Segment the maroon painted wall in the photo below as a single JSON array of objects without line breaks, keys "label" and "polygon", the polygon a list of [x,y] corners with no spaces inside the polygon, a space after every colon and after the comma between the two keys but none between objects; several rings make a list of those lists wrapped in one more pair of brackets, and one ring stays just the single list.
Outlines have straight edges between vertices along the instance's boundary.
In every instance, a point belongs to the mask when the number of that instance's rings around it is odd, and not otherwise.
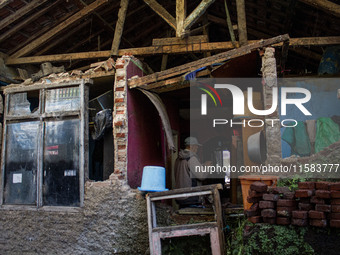
[{"label": "maroon painted wall", "polygon": [[[164,166],[164,162],[162,140],[162,129],[159,115],[156,109],[149,99],[141,92],[136,89],[128,89],[127,93],[128,127],[128,141],[127,174],[128,184],[133,188],[140,187],[141,184],[143,167],[149,165],[160,166]],[[137,74],[142,77],[142,71],[132,63],[130,63],[127,69],[127,77],[131,77]]]}]

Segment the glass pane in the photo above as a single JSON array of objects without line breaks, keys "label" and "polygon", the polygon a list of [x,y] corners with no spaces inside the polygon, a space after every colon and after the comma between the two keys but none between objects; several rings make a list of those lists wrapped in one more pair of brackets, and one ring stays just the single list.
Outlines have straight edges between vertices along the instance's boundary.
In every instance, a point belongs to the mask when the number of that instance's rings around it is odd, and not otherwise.
[{"label": "glass pane", "polygon": [[39,126],[39,122],[26,122],[24,123],[7,124],[7,138],[5,156],[5,180],[4,203],[9,204],[36,204],[36,192],[37,170],[37,159]]},{"label": "glass pane", "polygon": [[64,88],[48,90],[46,92],[46,99],[45,112],[49,113],[50,112],[55,112],[70,111],[79,110],[80,108],[80,91],[79,87],[67,87],[69,88]]},{"label": "glass pane", "polygon": [[79,206],[80,197],[79,192],[79,132],[80,120],[66,120],[64,121],[56,121],[46,122],[45,132],[44,153],[44,158],[43,167],[44,171],[43,190],[43,205],[70,206]]},{"label": "glass pane", "polygon": [[22,93],[10,94],[9,99],[9,109],[8,114],[11,115],[23,116],[32,115],[38,115],[39,113],[39,91],[37,90],[35,91],[31,91]]}]

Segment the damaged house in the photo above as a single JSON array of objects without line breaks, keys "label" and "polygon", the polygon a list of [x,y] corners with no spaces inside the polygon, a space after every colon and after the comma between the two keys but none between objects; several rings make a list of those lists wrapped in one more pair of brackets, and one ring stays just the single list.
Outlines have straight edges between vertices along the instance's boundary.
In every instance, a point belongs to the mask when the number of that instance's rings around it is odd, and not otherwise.
[{"label": "damaged house", "polygon": [[[261,109],[268,109],[272,104],[272,88],[280,85],[269,83],[272,79],[292,77],[338,77],[340,69],[340,9],[337,1],[281,0],[233,0],[171,1],[139,0],[0,0],[0,79],[2,99],[0,242],[0,254],[146,254],[150,253],[146,197],[138,188],[142,182],[144,166],[161,166],[165,168],[166,188],[171,190],[175,188],[174,167],[178,152],[192,131],[190,119],[190,81],[211,78],[263,78],[264,82],[254,89],[254,105]],[[296,147],[288,143],[287,132],[282,141],[285,129],[276,121],[272,128],[241,126],[234,128],[226,125],[208,136],[203,136],[203,159],[209,160],[211,151],[230,151],[230,165],[258,166],[263,158],[256,162],[253,155],[248,155],[247,142],[249,137],[259,132],[265,135],[266,163],[277,165],[292,155],[308,156],[316,152],[310,148],[308,153],[295,154]],[[311,82],[300,85],[319,95],[308,104],[317,112],[313,118],[299,116],[299,112],[288,109],[291,118],[307,121],[340,115],[339,84],[323,86]],[[242,204],[242,192],[238,178],[232,178],[229,183],[223,183],[221,198],[223,212],[228,204]],[[230,92],[221,95],[225,102],[226,118],[233,119],[233,101]],[[262,120],[266,123],[272,119],[283,119],[282,114],[277,110]],[[317,106],[326,100],[332,107],[326,112]],[[164,208],[177,208],[175,204],[162,202]],[[247,112],[235,119],[247,121]],[[195,125],[201,128],[208,124],[200,122]]]}]

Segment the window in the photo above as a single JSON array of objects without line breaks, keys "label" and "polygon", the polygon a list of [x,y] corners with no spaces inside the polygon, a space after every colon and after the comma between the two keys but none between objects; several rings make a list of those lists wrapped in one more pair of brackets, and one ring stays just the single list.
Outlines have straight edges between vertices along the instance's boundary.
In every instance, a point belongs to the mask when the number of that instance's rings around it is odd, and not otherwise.
[{"label": "window", "polygon": [[84,175],[87,171],[87,136],[88,116],[87,112],[88,92],[88,87],[84,80],[65,84],[33,85],[25,89],[11,88],[5,89],[6,99],[4,122],[4,136],[2,156],[2,190],[1,203],[5,205],[30,205],[39,207],[46,206],[71,206],[75,207],[83,205],[84,183]]}]

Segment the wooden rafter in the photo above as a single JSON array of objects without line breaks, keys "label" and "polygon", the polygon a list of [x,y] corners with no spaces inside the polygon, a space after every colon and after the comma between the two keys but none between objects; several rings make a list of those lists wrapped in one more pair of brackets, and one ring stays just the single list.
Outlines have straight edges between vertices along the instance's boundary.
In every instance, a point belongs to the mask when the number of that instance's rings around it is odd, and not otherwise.
[{"label": "wooden rafter", "polygon": [[[159,54],[184,54],[192,52],[218,51],[229,50],[235,48],[232,42],[212,42],[210,43],[195,43],[182,45],[154,46],[137,48],[123,49],[119,50],[118,55],[120,56],[128,54],[139,56],[143,56]],[[49,62],[63,62],[73,60],[81,60],[101,58],[108,58],[112,51],[94,51],[92,52],[87,52],[63,54],[16,58],[7,58],[5,62],[9,65],[27,64]],[[333,37],[317,37],[295,38],[290,38],[289,45],[290,47],[303,46],[312,46],[335,45],[340,45],[340,36],[335,36]],[[261,40],[252,40],[247,43],[258,43],[263,41]],[[282,46],[282,43],[277,43],[272,46],[278,47]],[[236,47],[239,47],[239,43],[235,42]]]},{"label": "wooden rafter", "polygon": [[80,20],[108,2],[108,0],[96,0],[96,1],[79,11],[66,20],[50,30],[29,44],[23,48],[13,54],[11,57],[20,57],[25,55],[31,52],[39,47],[44,43],[45,43],[53,37],[76,22]]},{"label": "wooden rafter", "polygon": [[236,0],[237,14],[238,29],[239,39],[240,44],[243,45],[247,44],[247,32],[246,19],[245,4],[245,0]]},{"label": "wooden rafter", "polygon": [[248,54],[253,50],[289,40],[289,36],[287,34],[264,40],[257,41],[256,43],[246,45],[239,48],[235,49],[212,56],[179,66],[163,71],[128,81],[128,86],[131,88],[139,87],[140,86],[173,77],[180,75],[184,73],[193,71],[199,68],[211,65],[215,63],[225,61],[231,59]]},{"label": "wooden rafter", "polygon": [[19,31],[20,29],[45,13],[54,7],[62,1],[63,0],[58,0],[56,1],[55,1],[51,4],[47,6],[39,11],[31,15],[19,23],[0,35],[0,41],[2,41],[12,35]]},{"label": "wooden rafter", "polygon": [[298,0],[304,3],[322,10],[335,16],[340,17],[340,5],[326,0]]},{"label": "wooden rafter", "polygon": [[120,43],[123,31],[124,24],[125,22],[126,14],[128,7],[129,0],[121,0],[120,8],[118,14],[118,19],[116,23],[116,26],[113,40],[111,50],[112,51],[112,55],[116,56],[118,53]]},{"label": "wooden rafter", "polygon": [[186,16],[186,0],[176,0],[176,36],[178,37],[182,37],[185,35],[185,31],[184,24]]},{"label": "wooden rafter", "polygon": [[176,19],[161,5],[155,0],[144,0],[145,3],[150,6],[151,10],[152,9],[161,17],[174,29],[176,30]]},{"label": "wooden rafter", "polygon": [[1,21],[0,22],[0,30],[4,28],[10,24],[14,22],[29,12],[48,1],[49,0],[33,0],[33,1],[21,8]]},{"label": "wooden rafter", "polygon": [[184,28],[185,30],[190,29],[190,28],[201,16],[212,3],[216,1],[214,0],[202,0],[202,1],[194,10],[185,20],[184,24]]}]

